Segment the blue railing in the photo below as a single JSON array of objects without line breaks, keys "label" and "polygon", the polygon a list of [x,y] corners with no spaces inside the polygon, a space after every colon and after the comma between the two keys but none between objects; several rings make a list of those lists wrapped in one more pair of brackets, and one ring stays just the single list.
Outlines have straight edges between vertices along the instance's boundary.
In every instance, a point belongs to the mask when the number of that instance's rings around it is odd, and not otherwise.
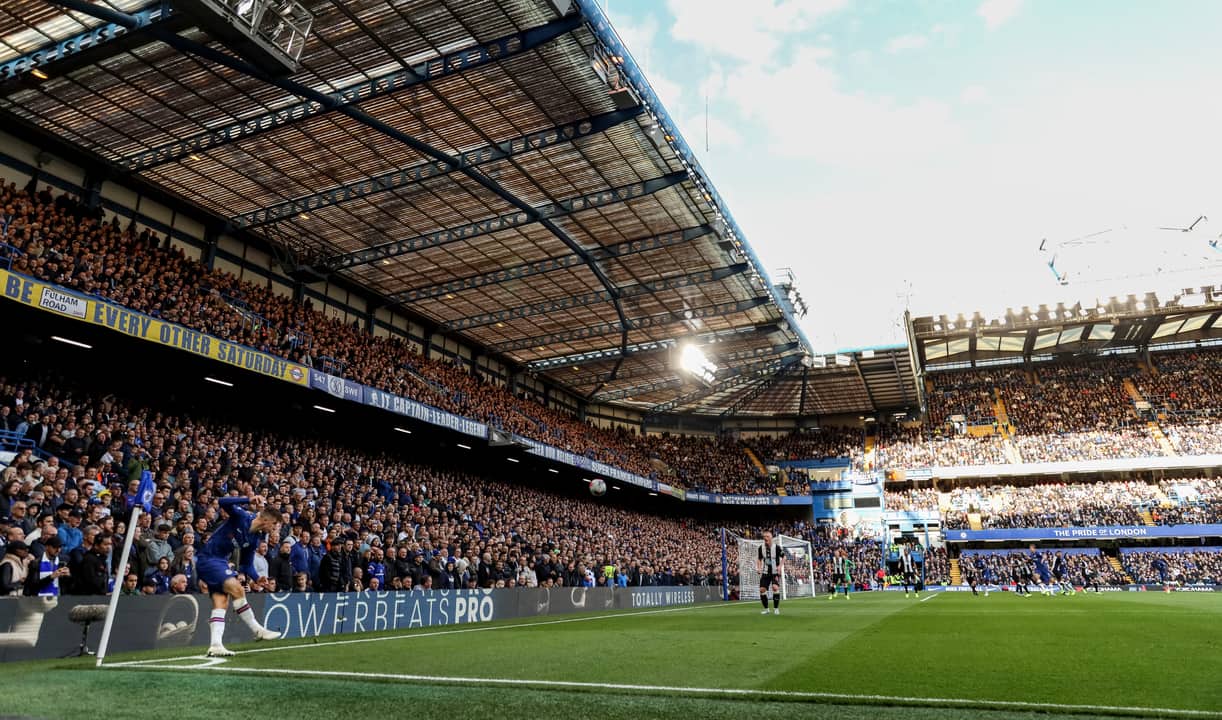
[{"label": "blue railing", "polygon": [[[6,269],[11,270],[13,260],[18,257],[24,254],[20,249],[12,245],[5,243],[0,243],[0,264]],[[0,234],[1,237],[6,235]]]}]

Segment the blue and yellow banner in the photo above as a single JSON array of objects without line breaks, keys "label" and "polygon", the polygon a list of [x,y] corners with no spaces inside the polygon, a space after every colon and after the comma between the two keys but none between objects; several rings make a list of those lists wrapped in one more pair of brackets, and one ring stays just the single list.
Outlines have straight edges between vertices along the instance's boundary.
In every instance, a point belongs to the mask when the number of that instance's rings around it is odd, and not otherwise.
[{"label": "blue and yellow banner", "polygon": [[295,384],[305,386],[309,384],[309,371],[307,367],[240,345],[221,340],[212,336],[130,310],[97,298],[92,298],[6,270],[0,270],[0,283],[4,297],[27,306],[106,328],[140,339],[183,350],[197,356],[205,357],[236,367]]}]

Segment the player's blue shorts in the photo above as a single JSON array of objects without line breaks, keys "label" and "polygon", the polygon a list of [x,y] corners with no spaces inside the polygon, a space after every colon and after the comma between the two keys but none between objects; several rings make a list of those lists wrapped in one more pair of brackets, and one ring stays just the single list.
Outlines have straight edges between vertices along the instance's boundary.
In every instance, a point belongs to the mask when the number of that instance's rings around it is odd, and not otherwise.
[{"label": "player's blue shorts", "polygon": [[1045,571],[1041,571],[1039,574],[1040,580],[1042,584],[1047,584],[1051,581],[1051,577],[1049,573]]},{"label": "player's blue shorts", "polygon": [[199,578],[207,584],[210,593],[219,594],[224,594],[223,585],[227,579],[237,577],[237,572],[230,568],[227,560],[208,556],[200,556],[197,562]]}]

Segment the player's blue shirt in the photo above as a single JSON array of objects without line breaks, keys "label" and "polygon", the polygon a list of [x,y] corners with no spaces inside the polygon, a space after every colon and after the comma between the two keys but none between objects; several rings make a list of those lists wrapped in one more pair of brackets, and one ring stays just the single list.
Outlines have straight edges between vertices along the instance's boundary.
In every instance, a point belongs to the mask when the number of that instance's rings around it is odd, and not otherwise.
[{"label": "player's blue shirt", "polygon": [[203,547],[200,554],[202,558],[228,559],[236,547],[240,552],[239,570],[252,579],[260,578],[253,565],[253,558],[259,543],[265,540],[266,533],[251,533],[250,526],[255,515],[242,508],[249,500],[244,497],[225,497],[219,500],[220,507],[228,513],[228,518],[214,530],[209,540]]},{"label": "player's blue shirt", "polygon": [[1044,574],[1048,574],[1048,567],[1043,556],[1038,553],[1031,553],[1031,556],[1036,568],[1037,572]]}]

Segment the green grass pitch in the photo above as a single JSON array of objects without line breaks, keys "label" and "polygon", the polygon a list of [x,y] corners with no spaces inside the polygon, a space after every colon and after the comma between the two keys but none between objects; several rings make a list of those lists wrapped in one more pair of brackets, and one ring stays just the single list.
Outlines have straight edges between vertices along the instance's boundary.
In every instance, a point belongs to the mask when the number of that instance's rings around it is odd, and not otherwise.
[{"label": "green grass pitch", "polygon": [[246,715],[273,711],[279,717],[469,717],[508,713],[532,717],[679,718],[807,717],[885,719],[1151,716],[1222,719],[1222,595],[1128,593],[1021,598],[1005,593],[985,598],[950,592],[918,601],[894,593],[856,594],[851,600],[803,599],[783,603],[781,615],[761,616],[759,604],[723,604],[629,613],[576,616],[237,647],[241,654],[224,662],[203,660],[198,651],[113,657],[102,670],[78,660],[9,665],[0,677],[0,714],[42,718],[90,718],[102,712],[128,718],[213,718],[227,709]]}]

